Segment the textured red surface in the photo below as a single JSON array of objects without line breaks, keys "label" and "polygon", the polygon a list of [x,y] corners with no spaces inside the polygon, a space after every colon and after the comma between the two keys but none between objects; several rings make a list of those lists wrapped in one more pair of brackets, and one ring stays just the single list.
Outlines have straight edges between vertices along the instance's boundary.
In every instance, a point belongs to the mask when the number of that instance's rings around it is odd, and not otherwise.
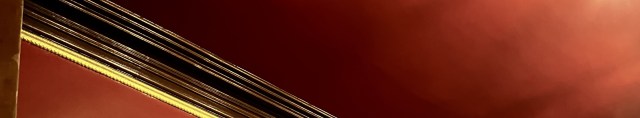
[{"label": "textured red surface", "polygon": [[95,72],[33,45],[23,42],[22,45],[20,72],[18,106],[18,118],[186,118],[192,116],[174,107],[145,95],[133,89]]},{"label": "textured red surface", "polygon": [[640,107],[639,85],[640,69],[640,25],[639,2],[631,0],[386,0],[236,0],[216,1],[194,0],[168,1],[134,1],[114,0],[120,4],[208,49],[222,57],[254,73],[313,104],[341,117],[404,117],[408,116],[437,117],[518,117],[560,117],[640,117],[636,114]]}]

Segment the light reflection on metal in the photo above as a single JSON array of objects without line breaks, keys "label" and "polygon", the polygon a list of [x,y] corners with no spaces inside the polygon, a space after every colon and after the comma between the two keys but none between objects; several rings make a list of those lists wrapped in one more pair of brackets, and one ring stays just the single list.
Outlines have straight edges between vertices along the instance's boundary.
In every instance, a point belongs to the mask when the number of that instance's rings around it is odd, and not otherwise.
[{"label": "light reflection on metal", "polygon": [[330,114],[278,88],[256,76],[236,66],[225,61],[179,36],[109,1],[90,1],[62,0],[58,1],[42,0],[27,0],[25,4],[25,16],[23,26],[23,37],[30,42],[40,46],[96,71],[101,73],[199,117],[211,117],[215,116],[226,117],[335,117]]},{"label": "light reflection on metal", "polygon": [[134,78],[106,65],[98,62],[90,58],[65,47],[56,43],[49,41],[49,40],[26,31],[21,31],[21,38],[33,44],[55,53],[68,59],[87,68],[91,69],[109,77],[122,83],[145,93],[146,94],[163,101],[188,112],[196,116],[201,117],[215,117],[213,114],[203,110],[195,106],[177,98],[162,91]]}]

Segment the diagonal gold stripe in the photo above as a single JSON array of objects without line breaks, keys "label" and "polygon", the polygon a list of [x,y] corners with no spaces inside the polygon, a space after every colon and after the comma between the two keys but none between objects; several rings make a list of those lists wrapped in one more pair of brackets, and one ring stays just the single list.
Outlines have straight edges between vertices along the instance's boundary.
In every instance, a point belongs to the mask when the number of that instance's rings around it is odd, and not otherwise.
[{"label": "diagonal gold stripe", "polygon": [[44,38],[31,33],[27,31],[21,30],[21,38],[31,43],[61,56],[90,69],[107,76],[117,81],[129,86],[146,94],[152,97],[162,101],[185,111],[194,115],[198,117],[205,118],[215,118],[215,115],[207,111],[175,97],[165,92],[159,90],[134,78],[115,69],[98,62],[90,58],[73,51],[62,46],[58,44],[52,42]]}]

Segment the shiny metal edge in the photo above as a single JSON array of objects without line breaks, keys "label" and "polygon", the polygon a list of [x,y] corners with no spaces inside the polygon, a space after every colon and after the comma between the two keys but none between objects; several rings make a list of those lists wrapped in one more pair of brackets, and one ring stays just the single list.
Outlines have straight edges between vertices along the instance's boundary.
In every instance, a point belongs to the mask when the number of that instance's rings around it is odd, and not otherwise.
[{"label": "shiny metal edge", "polygon": [[[221,92],[209,87],[206,92],[199,88],[192,86],[194,84],[203,84],[201,83],[191,83],[196,80],[178,71],[160,63],[151,58],[145,56],[145,55],[135,51],[114,41],[109,38],[73,22],[53,13],[49,12],[45,9],[31,8],[41,12],[45,12],[44,14],[50,15],[54,21],[52,21],[36,14],[28,10],[27,16],[33,17],[37,17],[38,21],[44,22],[49,25],[65,32],[83,41],[91,43],[94,46],[113,54],[115,56],[103,56],[101,57],[114,58],[122,58],[130,63],[132,63],[144,70],[150,71],[154,74],[160,75],[164,79],[166,79],[180,86],[196,93],[200,96],[204,96],[206,98],[242,114],[249,117],[262,116],[270,117],[271,116],[247,104],[233,98]],[[151,66],[148,64],[159,66],[163,69],[158,69]],[[97,40],[109,43],[103,44],[93,40]],[[77,32],[69,28],[64,26],[68,26],[74,29],[77,29]],[[183,79],[191,80],[189,82],[184,82]],[[249,112],[241,108],[248,109],[253,112]],[[170,75],[169,73],[177,75],[175,77]],[[238,103],[241,107],[234,105]],[[228,101],[235,104],[230,104]],[[166,88],[170,90],[172,88]],[[122,50],[124,51],[117,51]]]},{"label": "shiny metal edge", "polygon": [[[232,69],[239,71],[238,73],[232,72],[229,69],[225,70],[234,74],[234,76],[238,77],[245,81],[249,82],[254,85],[259,87],[264,90],[269,91],[270,94],[273,94],[279,98],[289,100],[285,98],[292,99],[286,102],[298,102],[296,103],[291,103],[299,107],[300,107],[298,104],[306,106],[315,111],[326,117],[336,117],[321,109],[316,107],[301,99],[281,89],[259,77],[237,66],[232,64],[227,61],[223,60],[214,54],[207,50],[202,48],[180,36],[150,21],[110,1],[106,0],[97,0],[126,14],[118,14],[114,12],[108,12],[114,14],[116,14],[121,16],[126,15],[130,16],[148,25],[153,26],[150,28],[155,28],[163,32],[170,35],[165,37],[171,37],[177,39],[177,42],[183,43],[187,45],[181,45],[178,43],[171,43],[174,45],[179,45],[185,50],[187,50],[191,53],[197,54],[198,58],[202,58],[209,63],[217,66],[222,65],[228,66]],[[126,17],[118,17],[124,19],[132,23],[136,23],[130,19],[126,19]],[[95,3],[91,0],[87,0],[96,6],[105,7]],[[210,60],[216,60],[222,63],[220,64],[216,63]],[[165,40],[174,42],[174,41],[164,38],[162,39]],[[271,88],[274,92],[267,90],[267,88]],[[244,79],[246,78],[241,76],[241,74],[245,76],[250,79]],[[153,31],[149,30],[147,31],[152,32],[159,35]],[[267,86],[263,87],[258,84],[260,84]],[[195,50],[188,49],[190,48],[195,49]],[[283,94],[281,96],[276,94]],[[203,54],[195,53],[199,52]],[[138,27],[143,27],[142,25]]]},{"label": "shiny metal edge", "polygon": [[[286,111],[297,117],[336,117],[278,88],[255,75],[216,56],[212,53],[165,29],[109,1],[103,0],[96,2],[90,0],[84,1],[90,4],[82,4],[72,0],[60,0],[60,1],[85,13],[97,18],[146,42],[188,62],[213,75],[263,100],[268,103],[276,106],[282,110]],[[152,77],[165,79],[176,85],[173,88],[181,87],[189,92],[194,93],[211,100],[225,108],[233,109],[233,111],[246,117],[274,117],[254,107],[227,95],[180,72],[140,53],[116,42],[108,44],[112,49],[108,52],[118,49],[127,51],[115,55],[125,55],[128,62],[149,70],[145,79]],[[122,24],[109,17],[105,17],[104,14],[97,13],[96,10],[102,10],[112,15],[133,17],[134,20],[123,17],[115,17],[124,19],[127,23],[131,23],[147,32],[159,37],[162,40],[170,42],[169,44],[160,43],[155,39],[148,36]],[[77,29],[81,29],[82,33],[75,34],[75,38],[86,39],[97,39],[108,42],[111,39],[96,32],[92,32],[88,28],[82,29],[82,25],[78,25],[74,27],[72,21],[61,21],[67,26]],[[212,104],[210,103],[197,103],[208,108],[208,110],[220,114],[225,117],[232,117],[233,115],[226,114],[227,111],[217,111],[218,109],[202,104]],[[115,8],[119,12],[124,12],[124,14],[117,13],[107,7]],[[94,10],[83,5],[91,5],[98,8]],[[221,68],[225,72],[219,72],[211,68]],[[193,101],[199,102],[193,99],[199,97],[184,97]],[[171,45],[179,47],[178,49],[172,48],[166,45]],[[169,90],[176,94],[181,94],[173,90]],[[60,18],[64,20],[64,17],[59,16],[54,18]],[[172,87],[165,86],[159,88],[172,88]],[[145,61],[136,61],[136,59],[140,59]],[[148,25],[152,27],[140,25],[142,24]],[[100,45],[98,42],[92,45]],[[106,6],[100,5],[101,4],[106,4]],[[59,23],[61,19],[57,19]],[[186,52],[176,51],[181,50]]]},{"label": "shiny metal edge", "polygon": [[[296,110],[293,109],[288,106],[273,99],[267,96],[262,93],[250,88],[234,79],[229,79],[228,75],[221,74],[220,72],[216,71],[210,67],[201,63],[190,57],[178,52],[171,48],[155,41],[147,36],[141,34],[137,31],[133,30],[130,28],[122,25],[117,22],[113,22],[112,18],[105,17],[100,14],[93,12],[93,9],[87,9],[84,5],[78,4],[72,0],[60,0],[64,3],[81,11],[85,13],[93,16],[115,27],[128,33],[133,36],[167,52],[176,57],[178,57],[184,61],[196,65],[200,65],[197,67],[209,73],[209,74],[217,76],[217,78],[221,79],[226,82],[236,87],[240,88],[246,92],[251,94],[261,99],[270,104],[274,105],[282,110],[286,111],[293,115],[297,117],[304,117],[305,115]],[[316,117],[320,117],[318,115],[312,114]],[[221,69],[226,69],[225,67]]]},{"label": "shiny metal edge", "polygon": [[[43,27],[33,27],[34,24],[30,24],[28,16],[25,19],[25,25],[23,30],[33,34],[36,34],[44,39],[48,39],[50,43],[51,42],[61,46],[76,53],[87,57],[103,65],[106,65],[112,68],[125,75],[127,75],[142,82],[147,85],[153,87],[188,103],[200,108],[203,108],[194,103],[193,99],[184,98],[184,94],[191,94],[187,91],[182,89],[175,89],[167,90],[162,88],[170,87],[175,88],[175,86],[164,80],[152,79],[150,78],[158,78],[151,75],[147,72],[139,70],[132,70],[131,64],[123,63],[118,63],[123,61],[121,60],[110,58],[105,58],[107,53],[98,51],[94,48],[88,48],[86,44],[82,44],[78,43],[78,40],[75,40],[69,36],[65,35],[59,35],[62,33],[46,29],[47,28],[41,29]],[[227,114],[222,113],[218,111],[214,114],[218,114],[221,116],[227,116]],[[48,47],[42,47],[46,49]],[[44,32],[42,31],[47,30]]]},{"label": "shiny metal edge", "polygon": [[21,32],[21,38],[26,41],[30,43],[43,48],[49,51],[59,55],[76,63],[90,69],[100,73],[109,77],[115,80],[133,88],[157,99],[187,112],[195,116],[205,118],[214,118],[218,116],[210,112],[206,111],[173,96],[134,78],[131,76],[94,60],[86,56],[76,52],[66,47],[56,43],[50,40],[33,33],[23,30]]}]

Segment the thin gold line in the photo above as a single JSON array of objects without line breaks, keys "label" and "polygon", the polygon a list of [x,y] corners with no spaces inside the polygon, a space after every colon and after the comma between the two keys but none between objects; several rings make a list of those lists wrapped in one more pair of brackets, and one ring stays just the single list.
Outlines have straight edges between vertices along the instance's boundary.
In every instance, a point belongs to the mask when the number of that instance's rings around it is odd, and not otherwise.
[{"label": "thin gold line", "polygon": [[[327,115],[329,117],[336,117],[329,113],[303,100],[281,89],[274,85],[255,75],[239,67],[224,60],[212,53],[208,51],[203,49],[197,45],[174,33],[144,18],[139,15],[132,12],[122,7],[115,3],[108,0],[98,0],[114,8],[123,12],[126,14],[131,16],[149,25],[160,30],[165,33],[178,39],[182,42],[204,53],[205,55],[215,59],[230,67],[240,71],[240,73],[247,75],[252,78],[265,85],[272,88],[276,91],[281,93],[285,96],[290,98],[305,105],[306,105],[312,109],[322,113],[323,115]],[[201,56],[199,56],[208,62],[217,65],[220,65],[208,59]],[[238,76],[238,74],[234,72],[230,72],[234,75]],[[275,96],[281,96],[276,94],[271,94]],[[225,70],[229,72],[226,68],[221,68]],[[269,89],[264,91],[270,91]],[[291,101],[287,99],[283,100]],[[250,80],[246,82],[251,82]],[[281,98],[283,97],[278,97]],[[302,108],[305,109],[307,108]],[[309,110],[304,110],[307,111]]]},{"label": "thin gold line", "polygon": [[256,90],[252,89],[241,83],[236,80],[230,79],[225,79],[229,77],[225,75],[210,68],[212,67],[205,66],[201,63],[197,62],[194,58],[186,57],[182,53],[178,53],[174,49],[168,48],[162,44],[159,44],[153,41],[146,38],[147,36],[137,34],[137,31],[128,31],[128,27],[124,27],[120,26],[116,23],[112,22],[107,19],[100,17],[100,14],[95,14],[90,10],[85,9],[83,5],[79,4],[74,4],[74,1],[63,0],[62,2],[68,5],[94,17],[117,28],[134,36],[135,37],[140,39],[156,47],[161,49],[166,52],[183,60],[193,64],[198,64],[197,67],[219,78],[224,81],[233,85],[271,104],[298,117],[305,116],[297,111],[292,109],[289,107],[281,103],[270,98],[263,94],[256,91]]},{"label": "thin gold line", "polygon": [[21,30],[21,38],[31,43],[50,51],[79,64],[93,70],[105,75],[113,79],[131,87],[140,91],[152,97],[167,103],[194,115],[198,117],[205,118],[217,118],[215,115],[205,110],[188,103],[157,89],[121,72],[107,66],[78,53],[64,47],[58,44],[52,42],[44,38],[31,33],[27,31]]}]

